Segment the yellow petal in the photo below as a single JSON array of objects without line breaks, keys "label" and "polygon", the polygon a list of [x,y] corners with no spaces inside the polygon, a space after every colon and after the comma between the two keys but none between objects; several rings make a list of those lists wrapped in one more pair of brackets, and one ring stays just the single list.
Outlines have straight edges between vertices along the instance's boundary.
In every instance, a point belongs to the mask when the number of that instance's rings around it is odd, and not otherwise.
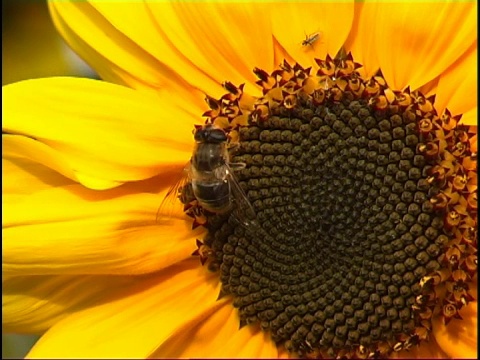
[{"label": "yellow petal", "polygon": [[92,188],[101,189],[117,186],[121,182],[145,179],[160,173],[161,169],[186,163],[191,153],[191,133],[195,119],[168,102],[168,98],[161,98],[153,94],[134,90],[100,81],[75,78],[51,78],[25,81],[5,86],[3,90],[3,130],[8,133],[25,136],[33,139],[28,141],[17,136],[11,139],[11,144],[21,155],[42,163],[42,158],[47,159],[44,164],[69,177],[79,181]]},{"label": "yellow petal", "polygon": [[290,358],[290,354],[288,352],[284,347],[285,346],[279,346],[278,350],[278,354],[277,358],[282,359],[288,359]]},{"label": "yellow petal", "polygon": [[229,342],[224,345],[219,347],[216,357],[220,357],[223,354],[230,354],[229,357],[248,358],[270,358],[277,357],[277,352],[274,343],[271,339],[269,333],[263,331],[257,326],[246,326],[241,329],[242,330],[235,332]]},{"label": "yellow petal", "polygon": [[466,125],[477,126],[478,126],[478,121],[477,108],[475,108],[463,114],[461,119],[461,123]]},{"label": "yellow petal", "polygon": [[192,323],[184,329],[180,329],[158,348],[149,358],[181,358],[206,357],[241,358],[277,358],[278,352],[275,345],[268,335],[255,326],[246,326],[239,330],[239,323],[238,310],[234,308],[231,301],[228,301],[218,309],[209,317],[201,323]]},{"label": "yellow petal", "polygon": [[[258,80],[251,71],[255,66],[268,71],[273,70],[273,42],[268,14],[271,7],[258,2],[253,3],[193,2],[184,3],[180,2],[149,2],[148,7],[156,23],[161,39],[168,39],[168,43],[160,44],[158,51],[163,61],[178,72],[186,79],[197,87],[202,86],[204,76],[211,78],[218,84],[228,80],[237,85],[246,82],[251,85],[246,88],[248,93],[256,92],[256,87],[254,83]],[[187,66],[183,66],[184,59],[188,59],[191,63]],[[196,71],[191,71],[192,63]],[[202,77],[197,74],[200,70]]]},{"label": "yellow petal", "polygon": [[5,143],[3,143],[2,154],[2,194],[8,194],[8,198],[14,201],[23,196],[53,187],[69,185],[73,185],[73,181],[65,177],[43,165],[21,157],[10,156],[6,148]]},{"label": "yellow petal", "polygon": [[[425,84],[417,90],[419,91],[424,95],[427,97],[429,97],[436,94],[438,89],[439,76],[431,81]],[[437,105],[435,101],[435,106],[437,109]]]},{"label": "yellow petal", "polygon": [[[269,9],[272,19],[272,27],[273,35],[283,48],[299,63],[305,67],[315,64],[313,58],[323,58],[329,53],[333,58],[343,45],[350,31],[354,14],[354,8],[353,1],[343,1],[339,3],[321,2],[298,3],[294,2],[277,3]],[[302,45],[303,41],[310,38],[316,34],[319,38],[310,45]]]},{"label": "yellow petal", "polygon": [[413,90],[417,89],[441,74],[459,58],[477,39],[477,2],[433,2],[421,3],[413,2],[391,3],[376,3],[377,9],[369,5],[368,10],[375,11],[375,22],[371,24],[375,39],[375,47],[382,72],[390,87],[400,90],[408,86]]},{"label": "yellow petal", "polygon": [[289,64],[293,64],[296,62],[278,42],[275,38],[274,41],[274,63],[277,64],[281,64],[286,60]]},{"label": "yellow petal", "polygon": [[219,308],[225,300],[216,301],[219,289],[219,283],[216,275],[197,265],[199,260],[194,259],[168,268],[158,274],[139,280],[135,289],[129,289],[129,293],[94,307],[72,314],[53,326],[37,343],[26,357],[30,358],[145,358],[150,354],[176,330],[196,318],[199,323]]},{"label": "yellow petal", "polygon": [[[121,185],[122,182],[89,176],[81,172],[77,172],[73,169],[71,164],[65,156],[51,147],[37,140],[21,135],[2,135],[3,156],[9,156],[16,157],[30,163],[46,167],[50,173],[55,173],[58,175],[62,175],[70,181],[70,183],[79,182],[85,186],[90,188],[99,190],[112,188]],[[27,188],[26,183],[20,183],[16,186]]]},{"label": "yellow petal", "polygon": [[469,358],[473,359],[477,358],[477,340],[478,310],[476,302],[471,302],[460,310],[459,313],[463,320],[453,319],[446,325],[444,324],[442,319],[439,317],[434,318],[432,322],[433,327],[432,330],[435,337],[438,343],[445,353],[451,358]]},{"label": "yellow petal", "polygon": [[[126,184],[118,188],[100,192],[87,189],[79,185],[69,185],[47,189],[25,196],[3,194],[3,273],[9,275],[84,274],[140,274],[156,271],[189,257],[195,249],[195,238],[200,237],[204,230],[199,228],[192,232],[190,219],[184,215],[159,224],[156,220],[156,212],[167,190],[157,195],[155,188],[166,184],[165,180],[154,178],[148,181]],[[15,196],[15,201],[9,200],[10,196]],[[178,201],[178,208],[183,207]]]},{"label": "yellow petal", "polygon": [[375,75],[379,68],[379,63],[377,54],[375,50],[375,39],[374,35],[377,30],[373,30],[376,22],[376,3],[359,2],[355,2],[354,12],[355,14],[349,36],[345,43],[345,50],[352,53],[356,61],[363,65],[359,70],[366,79],[370,78]]},{"label": "yellow petal", "polygon": [[237,310],[233,308],[232,301],[227,301],[206,319],[199,323],[192,322],[191,324],[187,324],[184,329],[178,329],[163,343],[159,347],[154,353],[149,356],[151,358],[181,358],[204,357],[213,357],[213,353],[217,351],[220,344],[224,344],[229,341],[232,335],[239,330],[239,320],[237,314]]},{"label": "yellow petal", "polygon": [[114,294],[134,286],[139,279],[132,276],[104,276],[100,275],[74,276],[59,275],[61,276],[23,276],[9,277],[2,282],[2,322],[3,330],[7,332],[24,333],[43,333],[60,320],[72,313],[103,302]]},{"label": "yellow petal", "polygon": [[192,72],[201,73],[195,69],[195,64],[188,64],[188,59],[178,60],[172,68],[162,60],[169,54],[164,52],[168,44],[168,39],[162,38],[152,17],[145,5],[139,2],[130,2],[126,3],[116,2],[107,4],[101,1],[92,2],[64,1],[49,1],[50,10],[54,23],[60,33],[71,47],[95,69],[103,79],[120,84],[125,84],[134,88],[162,89],[174,94],[173,102],[179,101],[198,106],[206,106],[203,102],[204,92],[222,89],[210,79],[202,77],[204,88],[191,85],[188,78],[183,78],[174,70],[178,67],[185,68],[189,67]]},{"label": "yellow petal", "polygon": [[[470,49],[440,76],[435,103],[438,112],[441,114],[445,108],[448,108],[453,115],[463,114],[477,108],[477,99],[478,93],[477,82],[477,44]],[[466,120],[462,116],[463,123]],[[476,122],[469,124],[471,125],[477,124]]]}]

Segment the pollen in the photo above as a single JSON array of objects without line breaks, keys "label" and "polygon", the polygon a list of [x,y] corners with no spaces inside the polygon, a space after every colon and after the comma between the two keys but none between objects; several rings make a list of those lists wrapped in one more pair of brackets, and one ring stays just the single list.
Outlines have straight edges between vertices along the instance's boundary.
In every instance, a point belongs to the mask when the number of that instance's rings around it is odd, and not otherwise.
[{"label": "pollen", "polygon": [[[242,86],[225,83],[226,95],[219,99],[206,98],[211,110],[206,112],[207,122],[223,127],[229,133],[231,162],[247,164],[235,174],[254,209],[259,229],[239,226],[231,214],[202,214],[208,233],[203,241],[198,240],[196,253],[211,270],[218,272],[222,285],[222,295],[230,295],[240,315],[241,325],[258,324],[279,346],[283,346],[296,357],[382,357],[428,340],[433,316],[441,316],[447,324],[451,321],[461,321],[459,310],[474,299],[470,289],[477,276],[477,213],[476,130],[460,124],[460,118],[449,113],[437,114],[433,97],[426,97],[418,91],[392,91],[380,73],[369,79],[363,79],[357,70],[360,66],[350,54],[341,57],[317,60],[318,71],[285,62],[270,74],[260,69],[254,69],[264,96],[256,98],[246,95]],[[197,222],[200,217],[197,206],[185,200],[186,209]]]}]

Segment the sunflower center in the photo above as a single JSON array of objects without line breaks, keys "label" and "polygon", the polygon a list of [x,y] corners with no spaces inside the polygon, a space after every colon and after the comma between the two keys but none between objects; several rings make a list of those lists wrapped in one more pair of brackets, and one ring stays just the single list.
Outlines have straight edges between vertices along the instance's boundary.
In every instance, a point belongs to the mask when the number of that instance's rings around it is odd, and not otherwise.
[{"label": "sunflower center", "polygon": [[429,198],[435,190],[427,183],[426,158],[416,150],[419,140],[414,121],[408,114],[373,114],[365,100],[345,101],[311,108],[297,104],[295,115],[286,118],[282,107],[272,112],[270,117],[254,126],[245,127],[240,130],[241,145],[233,161],[246,163],[247,167],[238,176],[247,186],[249,199],[257,212],[257,218],[267,235],[243,233],[241,228],[232,234],[214,233],[211,246],[221,263],[221,279],[225,291],[234,295],[241,319],[247,323],[260,322],[264,329],[270,331],[275,342],[284,342],[288,351],[301,351],[319,345],[337,351],[351,345],[371,346],[375,341],[394,339],[399,333],[412,333],[415,327],[410,308],[420,293],[419,281],[424,276],[440,267],[436,259],[445,240],[439,231],[443,226],[443,220],[434,214]]},{"label": "sunflower center", "polygon": [[304,356],[368,356],[383,355],[406,348],[425,338],[431,313],[425,315],[425,305],[436,299],[425,294],[425,278],[442,268],[449,237],[445,232],[445,214],[435,202],[442,200],[436,165],[438,149],[428,136],[433,127],[431,103],[421,95],[410,96],[409,92],[393,94],[381,89],[385,83],[380,76],[369,82],[359,79],[352,59],[335,62],[336,72],[331,71],[327,60],[319,63],[320,69],[313,83],[308,70],[287,65],[270,75],[256,69],[266,97],[249,114],[246,122],[241,123],[241,89],[230,86],[227,101],[208,99],[214,113],[208,113],[212,121],[234,124],[231,136],[239,138],[230,161],[247,165],[235,173],[255,211],[259,229],[238,226],[235,215],[207,215],[209,232],[201,247],[208,248],[210,270],[219,270],[223,293],[232,295],[243,324],[258,324],[289,351]]}]

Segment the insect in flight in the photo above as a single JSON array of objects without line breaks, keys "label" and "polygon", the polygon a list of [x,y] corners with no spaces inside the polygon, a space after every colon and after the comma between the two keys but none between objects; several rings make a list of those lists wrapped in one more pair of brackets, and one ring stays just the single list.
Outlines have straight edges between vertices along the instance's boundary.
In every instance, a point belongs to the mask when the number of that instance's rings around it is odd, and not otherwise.
[{"label": "insect in flight", "polygon": [[167,209],[172,207],[182,191],[190,186],[194,197],[202,208],[214,214],[221,214],[232,210],[236,220],[243,226],[251,226],[257,223],[248,218],[254,214],[254,210],[247,197],[237,180],[234,171],[245,168],[245,163],[230,163],[230,156],[228,151],[227,134],[223,129],[211,124],[201,126],[196,126],[194,133],[195,144],[191,159],[184,168],[182,176],[168,191],[157,213],[157,220],[167,216]]},{"label": "insect in flight", "polygon": [[312,46],[313,48],[313,44],[320,38],[320,34],[321,33],[317,32],[310,35],[304,35],[306,36],[304,40],[302,42],[302,46]]}]

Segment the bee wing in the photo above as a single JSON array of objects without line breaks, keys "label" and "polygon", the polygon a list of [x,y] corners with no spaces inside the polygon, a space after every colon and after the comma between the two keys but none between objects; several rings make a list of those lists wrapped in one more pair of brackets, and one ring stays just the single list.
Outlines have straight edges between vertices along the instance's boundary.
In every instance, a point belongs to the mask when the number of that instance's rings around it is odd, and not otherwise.
[{"label": "bee wing", "polygon": [[[178,210],[181,204],[179,198],[182,189],[186,187],[191,182],[190,169],[190,162],[188,162],[182,171],[179,175],[175,180],[174,184],[170,187],[167,193],[163,199],[157,211],[156,217],[156,221],[159,222],[163,219],[168,218],[172,218],[175,210]],[[183,210],[183,206],[181,209]]]},{"label": "bee wing", "polygon": [[234,206],[233,213],[235,217],[240,223],[243,226],[247,227],[248,229],[259,228],[259,223],[255,220],[255,211],[243,189],[241,187],[234,173],[235,170],[239,170],[244,168],[246,164],[240,163],[231,163],[227,165],[228,171],[227,178],[230,184],[231,194],[233,201]]}]

